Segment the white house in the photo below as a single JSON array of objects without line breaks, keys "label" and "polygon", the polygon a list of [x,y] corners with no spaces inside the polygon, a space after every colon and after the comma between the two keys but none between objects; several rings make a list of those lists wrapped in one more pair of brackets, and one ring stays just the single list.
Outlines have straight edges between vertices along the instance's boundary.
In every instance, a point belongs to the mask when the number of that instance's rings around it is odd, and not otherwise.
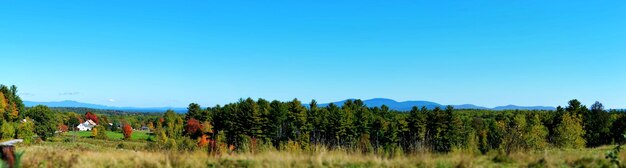
[{"label": "white house", "polygon": [[91,120],[88,120],[83,123],[78,125],[77,128],[81,131],[86,131],[93,130],[91,129],[97,125],[97,124]]}]

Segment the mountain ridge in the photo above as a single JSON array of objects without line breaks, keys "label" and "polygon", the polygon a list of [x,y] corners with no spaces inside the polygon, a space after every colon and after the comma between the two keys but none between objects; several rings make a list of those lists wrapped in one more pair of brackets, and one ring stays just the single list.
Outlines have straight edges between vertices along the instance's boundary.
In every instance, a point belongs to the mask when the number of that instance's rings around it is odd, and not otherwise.
[{"label": "mountain ridge", "polygon": [[[429,109],[434,109],[435,107],[439,107],[444,108],[449,105],[445,105],[429,101],[405,101],[399,102],[392,99],[382,98],[375,98],[371,99],[363,100],[364,104],[369,107],[381,106],[383,103],[391,109],[401,111],[407,111],[411,110],[413,106],[420,107],[425,107]],[[554,110],[557,108],[549,106],[521,106],[513,105],[499,106],[492,108],[485,107],[472,104],[462,104],[458,105],[450,105],[457,109],[470,109],[493,110]],[[357,100],[355,99],[347,99],[342,101],[332,102],[331,103],[341,106],[345,101],[350,100]],[[317,104],[323,107],[330,105],[330,103]]]},{"label": "mountain ridge", "polygon": [[183,107],[125,107],[109,106],[96,104],[86,103],[70,100],[64,100],[62,101],[39,102],[31,101],[23,101],[25,106],[30,107],[38,105],[45,105],[49,107],[79,107],[96,109],[109,110],[119,110],[133,112],[162,112],[166,111],[170,109],[175,111],[179,113],[188,111]]},{"label": "mountain ridge", "polygon": [[[30,107],[41,104],[51,107],[80,107],[97,109],[120,110],[134,112],[163,112],[170,109],[180,113],[186,112],[186,107],[120,107],[86,103],[70,100],[65,100],[61,101],[42,102],[28,101],[24,101],[25,106]],[[403,101],[399,102],[393,99],[381,98],[375,98],[371,99],[363,100],[364,104],[369,107],[379,107],[386,104],[391,110],[408,111],[413,107],[425,107],[429,109],[433,109],[436,107],[441,107],[443,108],[448,105],[439,104],[435,102],[419,100]],[[523,106],[511,105],[499,106],[492,108],[485,107],[472,104],[462,104],[458,105],[450,105],[457,109],[470,109],[493,110],[555,110],[555,107],[547,106]],[[329,105],[331,103],[342,106],[345,101],[350,100],[357,100],[355,99],[347,99],[339,101],[319,104],[318,106],[324,107]],[[309,106],[307,103],[302,105]]]}]

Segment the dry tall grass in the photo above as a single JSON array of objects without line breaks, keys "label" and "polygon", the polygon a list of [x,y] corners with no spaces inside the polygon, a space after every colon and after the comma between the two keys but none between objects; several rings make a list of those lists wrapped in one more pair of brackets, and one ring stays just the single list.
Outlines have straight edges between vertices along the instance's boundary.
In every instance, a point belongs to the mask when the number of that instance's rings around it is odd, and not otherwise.
[{"label": "dry tall grass", "polygon": [[[356,154],[340,150],[334,150],[330,151],[320,147],[312,153],[278,151],[272,150],[256,154],[247,153],[228,155],[213,156],[204,151],[185,152],[177,151],[156,151],[144,150],[139,147],[122,148],[118,146],[131,146],[120,141],[112,141],[89,140],[76,142],[45,142],[34,145],[18,147],[18,151],[26,152],[22,161],[23,167],[153,167],[157,168],[164,167],[305,167],[526,167],[530,166],[547,167],[568,167],[580,164],[595,165],[605,164],[605,153],[610,147],[576,150],[548,150],[540,152],[518,152],[505,159],[499,159],[497,152],[483,155],[458,151],[447,154],[433,154],[427,153],[387,158],[374,155]],[[626,155],[622,154],[623,160]]]}]

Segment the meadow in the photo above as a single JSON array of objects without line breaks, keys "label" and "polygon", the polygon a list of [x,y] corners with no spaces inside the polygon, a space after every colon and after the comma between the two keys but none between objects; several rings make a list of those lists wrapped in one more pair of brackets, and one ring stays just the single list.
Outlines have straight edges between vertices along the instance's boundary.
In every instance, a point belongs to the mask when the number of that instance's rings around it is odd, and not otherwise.
[{"label": "meadow", "polygon": [[[217,155],[210,155],[207,150],[179,151],[153,150],[148,146],[149,142],[139,140],[125,141],[114,138],[107,140],[94,139],[87,136],[75,136],[68,134],[31,145],[17,146],[17,152],[24,152],[22,159],[22,167],[611,167],[609,161],[605,159],[606,153],[614,146],[604,146],[596,148],[574,149],[547,149],[542,151],[526,152],[515,152],[506,157],[496,152],[489,153],[484,155],[460,150],[444,154],[424,153],[386,157],[370,154],[361,154],[339,149],[334,150],[318,147],[313,151],[307,152],[282,151],[270,150],[258,153],[237,153]],[[626,155],[620,153],[621,160],[626,159]]]},{"label": "meadow", "polygon": [[[133,131],[132,133],[131,140],[147,140],[151,137],[152,137],[148,131]],[[93,136],[93,133],[90,131],[71,131],[65,134],[69,135],[67,136],[72,136],[76,135],[76,136],[84,138],[88,138]],[[109,139],[114,140],[121,140],[125,137],[124,136],[121,132],[107,131],[105,133]]]}]

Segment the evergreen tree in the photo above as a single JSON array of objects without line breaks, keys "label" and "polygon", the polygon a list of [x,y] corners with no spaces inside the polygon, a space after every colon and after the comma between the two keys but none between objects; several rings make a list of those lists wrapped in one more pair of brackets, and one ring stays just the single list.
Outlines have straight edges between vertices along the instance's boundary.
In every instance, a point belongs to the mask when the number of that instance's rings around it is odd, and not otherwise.
[{"label": "evergreen tree", "polygon": [[420,111],[415,105],[410,111],[410,115],[408,119],[409,125],[409,129],[411,133],[410,138],[411,143],[409,144],[411,145],[410,149],[414,151],[421,147],[421,145],[424,139],[426,127],[426,123],[425,114]]},{"label": "evergreen tree", "polygon": [[584,115],[584,128],[586,131],[585,138],[588,147],[596,147],[601,145],[610,144],[610,125],[611,127],[610,118],[610,114],[605,111],[604,107],[601,103],[596,101],[591,107],[591,110]]},{"label": "evergreen tree", "polygon": [[445,153],[451,151],[452,144],[450,140],[449,133],[450,127],[449,129],[450,124],[449,124],[452,119],[451,112],[447,109],[446,111],[442,111],[439,107],[436,107],[431,114],[429,113],[427,126],[428,130],[427,139],[429,143],[430,147],[432,151]]},{"label": "evergreen tree", "polygon": [[282,143],[286,141],[288,137],[286,133],[288,124],[287,123],[288,111],[286,105],[283,103],[275,100],[270,103],[269,120],[270,124],[269,125],[268,136],[272,138],[272,143],[277,147]]},{"label": "evergreen tree", "polygon": [[289,126],[287,127],[290,129],[289,134],[289,138],[298,142],[302,147],[304,149],[308,148],[310,139],[309,138],[310,125],[307,121],[307,110],[301,103],[297,98],[288,103],[287,107],[289,112],[288,119]]},{"label": "evergreen tree", "polygon": [[199,104],[194,103],[190,103],[187,109],[187,112],[185,116],[185,120],[189,120],[193,118],[194,119],[201,121],[205,121],[206,119],[206,115],[203,114],[202,109]]}]

